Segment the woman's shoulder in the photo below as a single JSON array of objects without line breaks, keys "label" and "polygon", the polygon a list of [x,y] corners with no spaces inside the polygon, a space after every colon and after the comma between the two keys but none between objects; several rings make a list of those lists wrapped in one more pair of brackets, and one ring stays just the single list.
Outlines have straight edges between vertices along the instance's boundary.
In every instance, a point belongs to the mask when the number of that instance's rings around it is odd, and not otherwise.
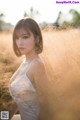
[{"label": "woman's shoulder", "polygon": [[35,60],[31,66],[31,70],[33,74],[36,73],[40,73],[45,71],[45,67],[43,61],[39,58],[40,59],[35,59]]}]

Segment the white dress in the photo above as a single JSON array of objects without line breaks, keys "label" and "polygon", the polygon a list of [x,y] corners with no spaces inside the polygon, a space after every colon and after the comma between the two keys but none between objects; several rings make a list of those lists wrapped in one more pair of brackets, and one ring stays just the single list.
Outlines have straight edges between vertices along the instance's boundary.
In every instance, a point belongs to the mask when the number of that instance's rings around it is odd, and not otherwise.
[{"label": "white dress", "polygon": [[30,66],[35,59],[34,59],[29,63],[27,62],[25,58],[24,59],[21,64],[17,70],[12,76],[10,79],[9,86],[9,90],[10,94],[17,104],[20,114],[21,118],[21,120],[38,120],[38,118],[40,111],[40,105],[38,99],[37,93],[36,90],[31,81],[26,74],[26,73],[29,69]]}]

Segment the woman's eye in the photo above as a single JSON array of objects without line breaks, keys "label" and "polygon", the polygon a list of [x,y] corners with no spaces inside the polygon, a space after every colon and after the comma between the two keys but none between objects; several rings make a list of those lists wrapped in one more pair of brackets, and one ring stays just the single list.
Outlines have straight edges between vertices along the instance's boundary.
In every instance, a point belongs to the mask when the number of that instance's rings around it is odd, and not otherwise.
[{"label": "woman's eye", "polygon": [[23,36],[24,39],[28,38],[28,36]]}]

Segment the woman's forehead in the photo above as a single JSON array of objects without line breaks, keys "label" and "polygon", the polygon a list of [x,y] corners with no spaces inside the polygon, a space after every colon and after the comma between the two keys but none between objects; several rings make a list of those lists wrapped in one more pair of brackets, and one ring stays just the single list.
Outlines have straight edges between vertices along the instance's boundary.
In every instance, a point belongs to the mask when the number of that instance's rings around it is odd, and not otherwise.
[{"label": "woman's forehead", "polygon": [[23,29],[19,29],[17,30],[16,31],[16,35],[19,36],[26,35],[30,35],[31,32],[28,30]]}]

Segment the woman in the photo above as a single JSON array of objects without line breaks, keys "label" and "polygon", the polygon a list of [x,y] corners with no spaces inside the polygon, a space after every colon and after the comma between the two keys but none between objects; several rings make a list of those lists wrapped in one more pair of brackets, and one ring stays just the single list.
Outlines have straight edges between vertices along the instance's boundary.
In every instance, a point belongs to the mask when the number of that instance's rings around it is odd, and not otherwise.
[{"label": "woman", "polygon": [[48,107],[47,95],[46,97],[48,87],[47,84],[47,77],[44,65],[39,55],[43,50],[43,41],[41,31],[37,23],[31,18],[25,18],[27,19],[23,19],[19,20],[14,29],[13,34],[13,49],[16,55],[19,57],[23,55],[25,55],[25,57],[21,64],[17,70],[13,75],[10,80],[9,90],[11,95],[13,99],[13,101],[9,108],[10,116],[10,120],[14,114],[19,110],[21,118],[21,120],[47,120],[47,105]]}]

